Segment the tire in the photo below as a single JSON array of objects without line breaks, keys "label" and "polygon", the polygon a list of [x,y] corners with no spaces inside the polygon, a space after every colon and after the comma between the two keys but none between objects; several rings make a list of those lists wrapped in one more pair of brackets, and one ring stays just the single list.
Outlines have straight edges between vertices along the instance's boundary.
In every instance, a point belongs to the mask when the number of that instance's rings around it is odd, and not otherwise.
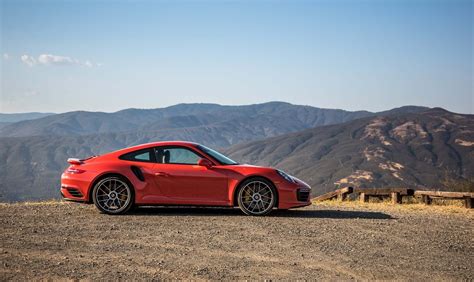
[{"label": "tire", "polygon": [[94,203],[96,207],[101,213],[110,214],[114,215],[123,214],[130,210],[134,203],[134,196],[133,189],[131,185],[128,180],[123,177],[117,176],[109,176],[104,178],[99,181],[94,185],[92,195]]},{"label": "tire", "polygon": [[237,196],[237,200],[239,208],[247,215],[258,216],[266,215],[272,211],[276,204],[277,200],[277,194],[276,190],[271,182],[263,178],[259,177],[256,177],[245,180],[240,186]]}]

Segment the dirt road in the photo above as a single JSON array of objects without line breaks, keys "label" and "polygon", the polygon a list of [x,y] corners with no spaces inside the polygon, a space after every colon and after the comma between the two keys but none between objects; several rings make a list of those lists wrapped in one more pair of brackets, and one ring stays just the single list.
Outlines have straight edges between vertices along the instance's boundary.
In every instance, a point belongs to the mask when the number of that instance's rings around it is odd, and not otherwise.
[{"label": "dirt road", "polygon": [[457,214],[436,212],[403,210],[392,208],[377,209],[364,207],[313,206],[302,209],[276,213],[267,217],[245,217],[237,210],[204,208],[141,208],[126,216],[110,216],[99,214],[93,206],[70,203],[44,203],[46,204],[0,204],[0,221],[2,228],[0,236],[0,280],[16,280],[53,278],[88,279],[139,279],[143,278],[220,279],[318,279],[325,278],[348,279],[474,279],[474,219],[472,212]]}]

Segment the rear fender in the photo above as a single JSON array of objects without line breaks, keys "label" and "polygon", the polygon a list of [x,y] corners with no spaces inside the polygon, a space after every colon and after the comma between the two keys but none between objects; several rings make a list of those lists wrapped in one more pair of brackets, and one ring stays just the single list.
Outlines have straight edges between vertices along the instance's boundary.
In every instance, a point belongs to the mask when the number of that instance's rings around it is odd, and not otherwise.
[{"label": "rear fender", "polygon": [[102,179],[109,176],[119,176],[125,178],[125,179],[129,184],[134,193],[136,198],[138,192],[143,190],[146,185],[146,183],[139,181],[133,173],[131,169],[129,168],[127,172],[127,169],[115,170],[111,170],[103,172],[96,176],[92,182],[91,180],[91,183],[89,187],[87,195],[88,198],[86,199],[88,203],[92,203],[92,195],[93,189],[97,182],[98,182]]}]

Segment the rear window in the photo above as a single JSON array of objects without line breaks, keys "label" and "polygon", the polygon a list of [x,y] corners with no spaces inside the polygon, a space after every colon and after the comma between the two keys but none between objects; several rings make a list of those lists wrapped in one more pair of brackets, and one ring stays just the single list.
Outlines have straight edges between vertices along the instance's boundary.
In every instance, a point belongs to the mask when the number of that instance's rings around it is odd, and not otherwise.
[{"label": "rear window", "polygon": [[131,152],[123,155],[119,157],[119,159],[131,161],[146,162],[152,162],[154,161],[153,158],[152,150],[150,149],[143,149],[145,150],[140,150]]}]

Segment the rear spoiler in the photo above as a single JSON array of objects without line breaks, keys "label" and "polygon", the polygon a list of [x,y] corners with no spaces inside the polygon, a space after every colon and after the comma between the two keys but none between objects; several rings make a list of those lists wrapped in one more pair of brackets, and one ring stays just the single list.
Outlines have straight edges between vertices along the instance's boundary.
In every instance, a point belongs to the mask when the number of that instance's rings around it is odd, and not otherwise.
[{"label": "rear spoiler", "polygon": [[67,161],[69,164],[76,165],[80,165],[84,163],[86,161],[95,157],[98,157],[95,155],[84,159],[74,158],[68,158]]}]

